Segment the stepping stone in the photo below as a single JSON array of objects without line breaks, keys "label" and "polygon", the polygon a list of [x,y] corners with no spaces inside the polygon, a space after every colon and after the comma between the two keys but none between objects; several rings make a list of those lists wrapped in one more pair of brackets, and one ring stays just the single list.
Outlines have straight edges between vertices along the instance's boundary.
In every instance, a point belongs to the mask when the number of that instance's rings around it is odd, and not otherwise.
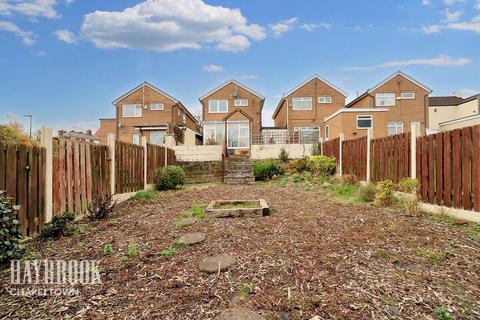
[{"label": "stepping stone", "polygon": [[188,233],[180,237],[177,242],[181,244],[190,245],[192,245],[201,242],[205,240],[205,234],[203,233],[197,232],[199,233]]},{"label": "stepping stone", "polygon": [[264,320],[266,319],[259,314],[253,311],[247,309],[241,308],[239,309],[234,309],[228,310],[224,312],[220,315],[215,318],[215,320]]},{"label": "stepping stone", "polygon": [[177,221],[176,220],[176,225],[179,226],[188,226],[194,224],[197,220],[198,219],[194,217],[190,217],[188,218],[183,218]]},{"label": "stepping stone", "polygon": [[199,266],[200,270],[205,272],[212,273],[216,273],[220,268],[220,271],[224,271],[228,269],[235,261],[235,257],[228,255],[216,255],[218,256],[213,256],[204,258],[201,262],[200,260]]}]

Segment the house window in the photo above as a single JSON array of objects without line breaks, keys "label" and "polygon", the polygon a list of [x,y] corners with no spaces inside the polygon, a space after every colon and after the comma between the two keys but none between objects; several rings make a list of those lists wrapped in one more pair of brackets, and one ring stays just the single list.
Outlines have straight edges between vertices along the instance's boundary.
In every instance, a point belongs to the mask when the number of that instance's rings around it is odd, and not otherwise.
[{"label": "house window", "polygon": [[228,148],[242,148],[249,147],[250,143],[250,126],[249,122],[228,122],[228,128],[227,126],[228,134]]},{"label": "house window", "polygon": [[332,102],[332,97],[330,96],[319,96],[318,99],[318,103],[323,104],[331,104]]},{"label": "house window", "polygon": [[415,99],[415,92],[401,92],[401,99]]},{"label": "house window", "polygon": [[163,145],[165,142],[166,131],[162,130],[163,131],[151,131],[150,134],[150,143],[153,144],[159,145]]},{"label": "house window", "polygon": [[182,120],[184,125],[185,123],[186,125],[186,114],[183,114]]},{"label": "house window", "polygon": [[398,134],[403,133],[403,122],[399,121],[389,121],[391,122],[387,122],[387,131],[388,135],[394,135]]},{"label": "house window", "polygon": [[223,144],[224,140],[225,123],[205,123],[204,126],[204,144],[210,145],[213,144]]},{"label": "house window", "polygon": [[142,106],[139,104],[125,104],[123,105],[122,106],[122,117],[141,117],[142,115]]},{"label": "house window", "polygon": [[358,115],[357,118],[357,129],[367,129],[372,128],[372,124],[373,120],[371,115]]},{"label": "house window", "polygon": [[209,100],[209,113],[227,113],[228,111],[228,100]]},{"label": "house window", "polygon": [[235,99],[234,104],[237,107],[244,107],[248,106],[248,99]]},{"label": "house window", "polygon": [[292,100],[292,106],[293,110],[312,110],[312,97],[293,97]]},{"label": "house window", "polygon": [[138,145],[140,144],[140,133],[133,133],[132,136],[132,143]]},{"label": "house window", "polygon": [[327,124],[325,127],[325,138],[328,139],[329,139],[329,127]]},{"label": "house window", "polygon": [[154,103],[150,104],[150,110],[164,110],[164,104],[162,103]]},{"label": "house window", "polygon": [[377,108],[378,107],[391,106],[395,106],[395,93],[377,93],[375,99]]}]

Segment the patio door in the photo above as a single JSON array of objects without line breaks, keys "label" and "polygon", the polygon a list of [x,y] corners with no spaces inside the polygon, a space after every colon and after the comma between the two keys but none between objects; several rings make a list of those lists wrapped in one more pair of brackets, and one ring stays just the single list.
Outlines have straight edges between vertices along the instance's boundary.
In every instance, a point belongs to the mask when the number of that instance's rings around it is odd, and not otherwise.
[{"label": "patio door", "polygon": [[248,148],[250,145],[250,124],[247,120],[247,122],[228,122],[227,130],[228,132],[228,148]]}]

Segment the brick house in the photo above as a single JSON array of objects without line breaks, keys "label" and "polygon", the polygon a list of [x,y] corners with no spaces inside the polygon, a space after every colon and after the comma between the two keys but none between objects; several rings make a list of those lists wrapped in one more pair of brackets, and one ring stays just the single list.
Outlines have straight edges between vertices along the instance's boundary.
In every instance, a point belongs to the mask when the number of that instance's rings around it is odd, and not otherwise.
[{"label": "brick house", "polygon": [[168,123],[172,123],[184,130],[185,138],[184,144],[191,145],[195,145],[196,137],[201,136],[199,125],[197,120],[180,101],[176,99],[147,82],[145,82],[121,96],[112,103],[115,108],[116,117],[112,119],[100,119],[100,127],[96,134],[100,138],[102,143],[106,143],[106,136],[110,133],[114,133],[118,140],[131,143],[140,144],[141,137],[146,137],[148,142],[154,144],[163,144],[166,136]]},{"label": "brick house", "polygon": [[229,80],[207,93],[199,99],[202,106],[203,130],[204,144],[223,144],[225,127],[224,118],[235,112],[237,112],[228,119],[227,136],[228,149],[242,149],[249,148],[252,134],[260,133],[262,125],[262,111],[265,99],[262,95],[235,80]]}]

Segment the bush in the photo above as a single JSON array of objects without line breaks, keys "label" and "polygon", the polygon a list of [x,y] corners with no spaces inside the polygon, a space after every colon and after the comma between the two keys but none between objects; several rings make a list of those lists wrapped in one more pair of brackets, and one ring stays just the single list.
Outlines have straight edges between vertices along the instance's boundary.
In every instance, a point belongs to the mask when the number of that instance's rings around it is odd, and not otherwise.
[{"label": "bush", "polygon": [[279,154],[279,159],[284,162],[287,162],[288,161],[289,153],[283,148],[282,148]]},{"label": "bush", "polygon": [[417,216],[421,211],[420,207],[420,203],[416,195],[408,195],[404,197],[403,197],[401,201],[404,210],[407,215],[412,216]]},{"label": "bush", "polygon": [[22,255],[24,248],[19,242],[21,237],[19,227],[19,222],[17,218],[19,207],[13,205],[10,198],[6,197],[5,191],[0,191],[0,262],[7,262],[12,259],[18,258]]},{"label": "bush", "polygon": [[320,175],[331,175],[335,172],[336,164],[336,160],[337,159],[324,156],[312,156],[308,157],[306,166],[308,170],[315,174]]},{"label": "bush", "polygon": [[312,145],[311,150],[311,155],[313,156],[317,156],[321,155],[320,143],[316,143]]},{"label": "bush", "polygon": [[301,173],[306,170],[307,166],[307,159],[306,157],[302,157],[304,158],[294,160],[289,163],[288,168],[289,171],[294,171],[300,173]]},{"label": "bush", "polygon": [[377,191],[375,197],[375,202],[379,205],[383,205],[388,206],[392,205],[395,201],[396,199],[394,194],[395,184],[390,180],[386,180],[379,183],[378,182]]},{"label": "bush", "polygon": [[376,187],[373,183],[369,183],[367,184],[361,185],[358,191],[358,197],[360,201],[365,202],[373,202],[375,199]]},{"label": "bush", "polygon": [[45,239],[51,240],[53,239],[57,239],[62,236],[69,234],[70,226],[69,226],[75,219],[75,214],[67,212],[53,217],[51,221],[45,225],[40,235],[40,238]]},{"label": "bush", "polygon": [[253,168],[255,179],[258,181],[265,181],[269,180],[274,176],[280,175],[284,173],[282,167],[273,160],[269,159],[270,160],[264,160],[256,162],[253,164]]},{"label": "bush", "polygon": [[185,185],[185,176],[184,172],[182,168],[178,166],[168,166],[158,170],[156,175],[157,179],[157,188],[160,190],[165,190],[174,189],[178,186]]},{"label": "bush", "polygon": [[116,201],[112,201],[112,195],[107,194],[105,195],[101,195],[97,197],[89,204],[87,209],[86,216],[91,220],[100,220],[107,219],[109,215],[113,212],[116,205]]},{"label": "bush", "polygon": [[358,183],[358,179],[356,175],[351,174],[341,175],[341,184],[348,185],[354,185]]},{"label": "bush", "polygon": [[404,178],[398,183],[398,191],[404,192],[407,193],[412,193],[410,194],[416,193],[416,192],[418,188],[418,179]]}]

